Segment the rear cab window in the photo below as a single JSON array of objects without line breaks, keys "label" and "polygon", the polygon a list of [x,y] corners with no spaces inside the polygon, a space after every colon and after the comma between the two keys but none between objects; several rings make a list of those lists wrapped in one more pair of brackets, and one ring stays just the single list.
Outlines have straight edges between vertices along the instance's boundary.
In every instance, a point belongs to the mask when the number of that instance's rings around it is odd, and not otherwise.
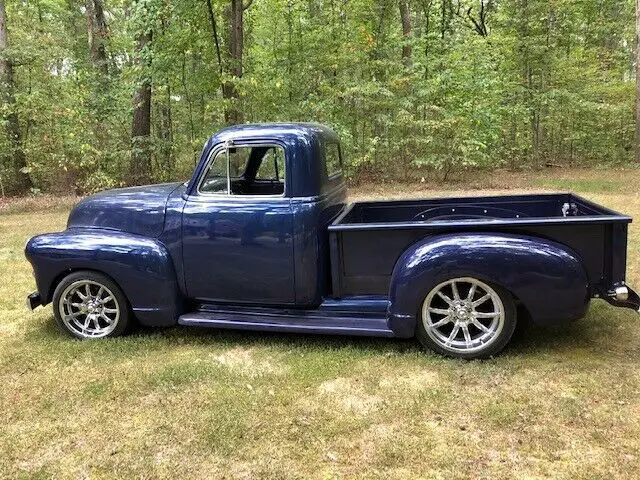
[{"label": "rear cab window", "polygon": [[335,188],[343,182],[343,164],[340,145],[336,142],[329,142],[324,145],[324,158],[322,172],[322,191],[329,191]]}]

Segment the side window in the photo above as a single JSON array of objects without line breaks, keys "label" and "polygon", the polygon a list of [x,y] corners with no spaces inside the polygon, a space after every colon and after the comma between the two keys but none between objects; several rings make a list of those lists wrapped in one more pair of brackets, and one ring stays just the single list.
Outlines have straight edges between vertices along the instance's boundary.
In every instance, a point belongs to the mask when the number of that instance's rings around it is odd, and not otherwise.
[{"label": "side window", "polygon": [[205,193],[227,193],[227,168],[226,151],[219,151],[210,163],[207,171],[199,187],[199,191]]},{"label": "side window", "polygon": [[343,183],[342,174],[342,161],[339,143],[326,143],[324,147],[324,163],[322,166],[322,177],[321,192],[329,191],[337,187]]},{"label": "side window", "polygon": [[342,173],[342,162],[339,145],[338,143],[328,143],[325,147],[325,154],[326,170],[328,178],[330,178]]},{"label": "side window", "polygon": [[284,183],[285,175],[285,159],[283,147],[269,147],[262,158],[260,165],[256,174],[256,180],[269,180]]},{"label": "side window", "polygon": [[275,146],[262,145],[258,146],[233,146],[228,149],[229,157],[227,161],[227,149],[220,149],[211,160],[199,185],[198,192],[206,194],[241,195],[282,195],[284,191],[285,167],[285,153],[283,147]]},{"label": "side window", "polygon": [[[211,193],[224,194],[228,193],[227,188],[227,157],[226,150],[220,150],[215,156],[209,165],[208,169],[200,186],[199,191],[205,193]],[[229,175],[232,183],[243,175],[247,167],[248,162],[251,155],[251,148],[243,147],[229,148]]]},{"label": "side window", "polygon": [[[246,147],[239,147],[237,148],[232,148],[229,150],[230,164],[230,176],[232,179],[236,179],[242,176],[245,172],[253,149]],[[223,150],[222,155],[226,157],[226,153]]]}]

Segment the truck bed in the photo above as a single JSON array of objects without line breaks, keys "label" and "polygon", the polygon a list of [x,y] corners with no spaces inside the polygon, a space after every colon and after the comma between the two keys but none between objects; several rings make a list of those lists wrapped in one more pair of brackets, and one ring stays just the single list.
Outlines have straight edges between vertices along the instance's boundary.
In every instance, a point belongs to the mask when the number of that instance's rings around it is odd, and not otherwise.
[{"label": "truck bed", "polygon": [[329,227],[332,269],[332,286],[334,297],[362,295],[387,295],[392,270],[398,258],[408,246],[425,237],[442,233],[461,232],[504,232],[545,238],[570,247],[583,259],[591,285],[604,284],[611,278],[624,279],[626,256],[627,228],[630,218],[572,193],[443,198],[387,201],[356,202],[348,206]]}]

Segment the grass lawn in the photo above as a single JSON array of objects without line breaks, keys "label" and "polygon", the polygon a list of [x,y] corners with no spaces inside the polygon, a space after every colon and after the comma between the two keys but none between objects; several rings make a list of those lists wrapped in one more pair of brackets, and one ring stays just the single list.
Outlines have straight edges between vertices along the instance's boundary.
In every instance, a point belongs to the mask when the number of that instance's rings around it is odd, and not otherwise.
[{"label": "grass lawn", "polygon": [[[36,233],[63,229],[71,201],[43,199],[0,205],[0,393],[0,478],[126,477],[147,478],[203,477],[220,479],[333,478],[637,478],[640,467],[640,316],[630,310],[614,308],[602,301],[594,301],[585,319],[560,329],[524,328],[503,355],[489,361],[454,361],[421,351],[414,341],[269,334],[177,328],[139,331],[125,338],[93,342],[72,340],[56,331],[50,306],[29,312],[24,305],[25,294],[35,289],[30,268],[23,255],[24,240]],[[574,189],[593,200],[638,218],[629,231],[628,283],[640,288],[640,171],[555,171],[491,177],[448,186],[446,192],[436,191],[432,184],[359,186],[353,198],[452,195],[469,188],[466,194],[493,193],[510,185],[519,190]]]}]

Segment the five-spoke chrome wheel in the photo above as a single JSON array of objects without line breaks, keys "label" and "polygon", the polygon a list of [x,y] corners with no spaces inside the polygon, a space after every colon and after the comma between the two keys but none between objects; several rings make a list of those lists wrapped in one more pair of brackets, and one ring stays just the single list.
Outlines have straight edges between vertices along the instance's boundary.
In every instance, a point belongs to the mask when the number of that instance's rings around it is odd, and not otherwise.
[{"label": "five-spoke chrome wheel", "polygon": [[121,306],[116,295],[109,287],[96,280],[86,279],[80,279],[72,282],[65,287],[60,295],[57,303],[58,313],[65,327],[74,335],[83,338],[98,338],[110,335],[117,327],[121,317]]},{"label": "five-spoke chrome wheel", "polygon": [[437,285],[427,294],[422,306],[422,324],[424,331],[434,344],[446,352],[454,354],[471,354],[486,351],[500,338],[505,326],[506,311],[504,301],[496,290],[485,282],[469,277],[449,279]]}]

